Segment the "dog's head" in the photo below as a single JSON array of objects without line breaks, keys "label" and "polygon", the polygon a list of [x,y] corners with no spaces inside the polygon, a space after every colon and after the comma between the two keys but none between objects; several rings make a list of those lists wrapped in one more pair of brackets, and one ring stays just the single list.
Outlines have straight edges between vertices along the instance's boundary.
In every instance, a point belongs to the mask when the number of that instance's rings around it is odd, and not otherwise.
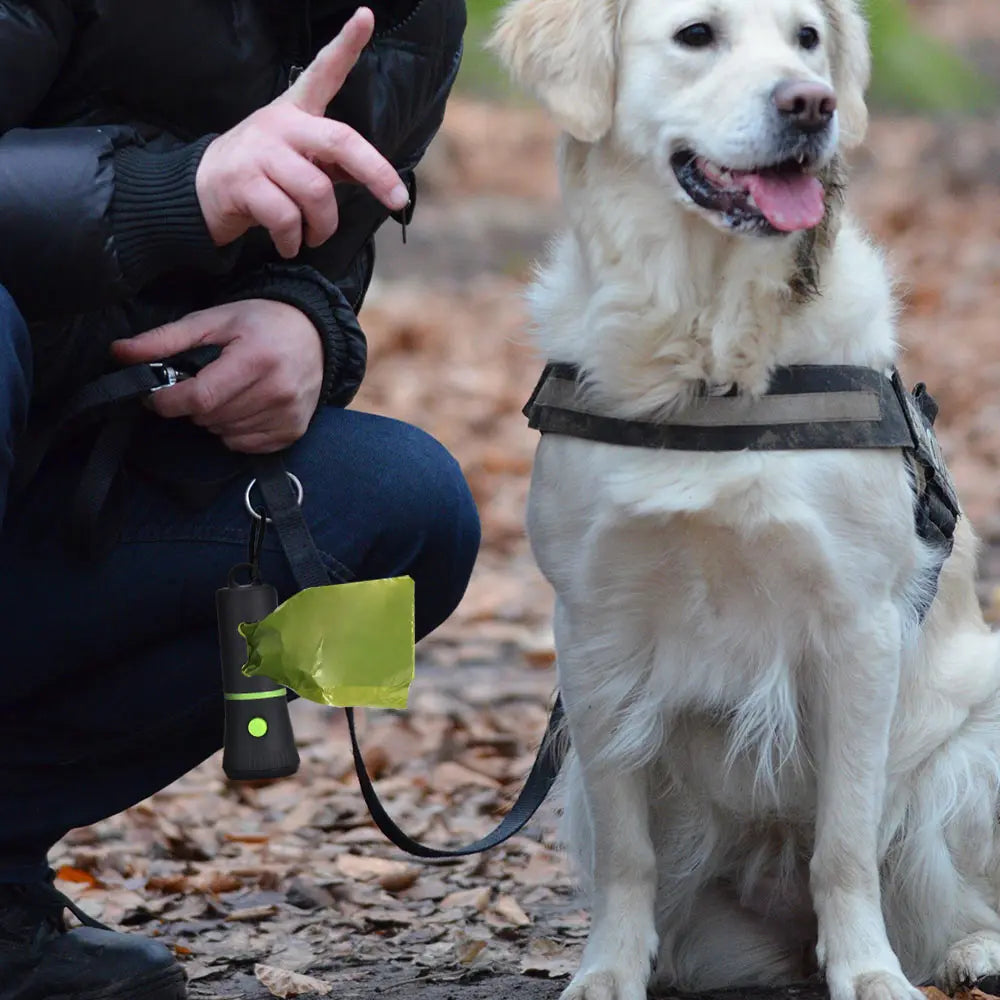
[{"label": "dog's head", "polygon": [[514,77],[540,97],[563,129],[581,143],[614,142],[629,157],[653,166],[669,195],[722,230],[769,235],[812,229],[824,219],[827,178],[838,149],[851,148],[862,141],[868,120],[863,94],[870,74],[866,29],[855,0],[514,0],[502,13],[492,44]]}]

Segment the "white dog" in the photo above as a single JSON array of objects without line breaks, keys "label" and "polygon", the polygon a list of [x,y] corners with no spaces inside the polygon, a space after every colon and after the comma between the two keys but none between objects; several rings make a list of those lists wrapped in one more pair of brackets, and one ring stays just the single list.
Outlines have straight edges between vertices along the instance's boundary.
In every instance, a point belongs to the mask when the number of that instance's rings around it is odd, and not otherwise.
[{"label": "white dog", "polygon": [[[919,623],[913,604],[933,556],[914,531],[911,476],[899,450],[661,452],[548,434],[539,443],[530,498],[529,529],[538,562],[557,593],[555,628],[560,679],[573,749],[567,781],[566,833],[590,893],[593,922],[583,961],[563,1000],[642,1000],[648,984],[698,990],[793,981],[822,967],[834,1000],[899,1000],[921,996],[912,985],[935,977],[945,989],[1000,970],[998,795],[1000,787],[1000,639],[985,628],[973,591],[975,542],[963,519],[929,616]],[[765,391],[775,366],[850,364],[884,370],[895,362],[894,305],[881,257],[840,211],[841,153],[863,140],[869,60],[864,25],[853,0],[515,0],[503,14],[493,43],[514,76],[538,94],[564,130],[559,164],[569,224],[530,292],[540,345],[548,358],[580,366],[589,397],[618,417],[651,419],[681,412],[705,386],[734,386],[751,399]]]}]

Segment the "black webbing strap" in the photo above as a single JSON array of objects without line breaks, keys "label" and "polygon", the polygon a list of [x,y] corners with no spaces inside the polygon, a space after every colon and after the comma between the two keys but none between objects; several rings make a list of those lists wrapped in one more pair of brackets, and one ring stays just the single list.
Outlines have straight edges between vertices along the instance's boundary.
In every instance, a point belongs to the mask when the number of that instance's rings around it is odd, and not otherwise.
[{"label": "black webbing strap", "polygon": [[118,537],[118,527],[122,510],[120,490],[116,490],[124,458],[137,427],[138,414],[133,411],[112,414],[103,426],[91,450],[74,495],[69,516],[67,542],[76,553],[88,559],[95,559],[108,552]]},{"label": "black webbing strap", "polygon": [[190,350],[155,364],[137,364],[108,373],[84,385],[72,395],[68,401],[46,419],[36,422],[18,443],[12,485],[12,492],[20,491],[33,479],[46,455],[63,437],[72,435],[123,409],[128,403],[135,403],[153,391],[165,387],[175,378],[192,375],[219,356],[220,350],[216,345],[204,345]]},{"label": "black webbing strap", "polygon": [[[355,769],[364,800],[374,821],[383,834],[401,851],[426,859],[458,858],[478,853],[500,845],[518,833],[528,822],[546,798],[558,775],[564,754],[560,733],[563,714],[561,699],[556,699],[534,765],[516,801],[497,827],[475,842],[455,848],[438,848],[420,843],[406,834],[389,815],[378,796],[367,769],[357,735],[354,709],[345,707],[349,728]],[[267,513],[299,587],[326,585],[331,582],[301,510],[296,492],[278,455],[256,457],[253,464],[257,483],[267,507]]]},{"label": "black webbing strap", "polygon": [[609,444],[648,448],[703,451],[774,450],[913,447],[914,439],[897,395],[893,377],[868,367],[802,365],[776,369],[766,395],[756,399],[734,395],[716,396],[706,393],[682,411],[664,420],[624,419],[603,411],[597,396],[588,391],[578,366],[549,362],[523,411],[531,427],[545,433],[574,436]]},{"label": "black webbing strap", "polygon": [[83,427],[92,425],[124,404],[144,397],[164,384],[158,370],[147,364],[141,364],[122,369],[103,376],[85,385],[49,419],[35,425],[18,443],[12,486],[15,493],[24,488],[34,477],[44,459],[51,449],[64,435],[78,433]]},{"label": "black webbing strap", "polygon": [[328,585],[331,581],[301,510],[298,497],[279,454],[255,455],[251,464],[271,522],[299,589]]}]

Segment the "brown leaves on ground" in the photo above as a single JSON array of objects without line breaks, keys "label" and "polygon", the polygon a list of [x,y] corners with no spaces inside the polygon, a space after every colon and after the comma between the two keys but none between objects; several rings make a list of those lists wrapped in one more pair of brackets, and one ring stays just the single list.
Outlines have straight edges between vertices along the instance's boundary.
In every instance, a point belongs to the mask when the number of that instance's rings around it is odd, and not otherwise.
[{"label": "brown leaves on ground", "polygon": [[[951,1000],[997,1000],[996,996],[984,992],[977,988],[961,988],[954,993]],[[934,987],[921,987],[920,990],[928,1000],[949,1000],[949,995]]]},{"label": "brown leaves on ground", "polygon": [[[588,923],[573,897],[564,862],[553,846],[555,813],[548,807],[520,836],[487,856],[433,865],[402,857],[371,824],[356,786],[343,714],[298,701],[291,707],[303,766],[294,780],[251,786],[228,783],[216,757],[154,798],[96,826],[71,832],[52,858],[60,873],[59,887],[95,917],[118,926],[141,929],[169,942],[186,967],[195,999],[229,996],[223,983],[239,969],[264,966],[270,991],[298,988],[302,981],[277,974],[312,974],[340,989],[361,968],[375,976],[414,977],[457,978],[474,971],[556,975],[555,955],[534,941],[560,942],[563,965],[576,955]],[[529,766],[545,724],[552,683],[545,672],[509,664],[453,670],[432,665],[419,670],[410,713],[370,712],[362,721],[362,744],[380,749],[384,765],[378,787],[391,813],[410,834],[439,846],[475,840],[494,825],[510,805]]]}]

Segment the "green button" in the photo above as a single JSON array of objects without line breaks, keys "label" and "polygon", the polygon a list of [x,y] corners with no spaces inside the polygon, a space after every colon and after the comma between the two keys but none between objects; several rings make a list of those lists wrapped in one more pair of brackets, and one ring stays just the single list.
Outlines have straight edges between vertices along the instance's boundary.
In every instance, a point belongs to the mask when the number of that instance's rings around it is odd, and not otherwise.
[{"label": "green button", "polygon": [[268,730],[268,726],[266,720],[260,717],[254,717],[249,722],[247,727],[251,736],[259,738],[264,736]]}]

